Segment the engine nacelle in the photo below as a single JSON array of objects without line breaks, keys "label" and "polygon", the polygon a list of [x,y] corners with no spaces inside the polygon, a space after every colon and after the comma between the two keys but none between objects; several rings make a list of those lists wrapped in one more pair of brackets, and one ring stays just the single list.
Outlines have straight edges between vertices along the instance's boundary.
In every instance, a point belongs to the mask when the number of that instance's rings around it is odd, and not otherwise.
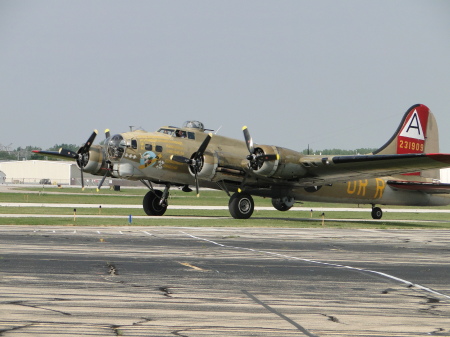
[{"label": "engine nacelle", "polygon": [[278,158],[274,160],[266,160],[251,166],[248,161],[243,162],[245,169],[251,169],[254,174],[265,177],[291,180],[307,175],[307,170],[301,165],[300,160],[301,156],[298,152],[284,148],[265,145],[260,145],[254,149],[257,156],[270,155],[274,155]]},{"label": "engine nacelle", "polygon": [[262,162],[257,168],[253,168],[253,171],[255,174],[267,177],[271,177],[274,175],[278,168],[280,160],[279,152],[275,146],[262,145],[255,148],[255,153],[258,157],[258,155],[277,155],[278,159],[274,160],[270,160]]},{"label": "engine nacelle", "polygon": [[[199,179],[203,180],[212,181],[218,181],[225,180],[238,181],[242,180],[243,173],[235,163],[239,162],[240,158],[231,154],[220,153],[216,152],[205,152],[200,159],[200,164],[198,168],[199,170],[197,175]],[[190,165],[189,170],[192,176],[195,176],[195,173]]]},{"label": "engine nacelle", "polygon": [[[106,168],[107,170],[107,165],[105,161],[105,157],[104,149],[102,146],[98,145],[92,145],[89,150],[88,161],[86,165],[84,167],[83,171],[94,175],[104,175]],[[80,167],[79,163],[78,166]]]},{"label": "engine nacelle", "polygon": [[[206,152],[201,156],[200,161],[199,170],[197,174],[198,178],[201,179],[208,180],[212,180],[216,174],[217,169],[218,165],[218,158],[216,153],[210,153]],[[195,176],[195,172],[194,172],[192,167],[190,166],[189,165],[189,170],[191,174],[191,175]]]}]

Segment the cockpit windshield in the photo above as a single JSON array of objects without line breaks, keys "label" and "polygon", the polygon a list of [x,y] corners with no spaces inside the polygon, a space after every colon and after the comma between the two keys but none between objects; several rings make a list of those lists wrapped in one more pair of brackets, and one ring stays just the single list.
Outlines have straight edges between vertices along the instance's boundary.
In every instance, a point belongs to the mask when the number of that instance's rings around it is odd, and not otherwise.
[{"label": "cockpit windshield", "polygon": [[107,149],[110,159],[115,160],[120,160],[122,157],[125,151],[126,147],[126,142],[120,134],[116,134],[109,139]]},{"label": "cockpit windshield", "polygon": [[173,129],[165,128],[160,128],[157,132],[165,134],[172,135],[174,134],[174,130]]}]

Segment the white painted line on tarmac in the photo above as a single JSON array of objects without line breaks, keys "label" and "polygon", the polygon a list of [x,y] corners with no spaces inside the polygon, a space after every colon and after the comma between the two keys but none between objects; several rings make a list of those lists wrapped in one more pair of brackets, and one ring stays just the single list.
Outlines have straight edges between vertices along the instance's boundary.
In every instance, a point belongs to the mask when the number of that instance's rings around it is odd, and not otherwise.
[{"label": "white painted line on tarmac", "polygon": [[402,283],[410,287],[414,287],[422,290],[445,298],[450,299],[450,296],[436,291],[432,289],[395,276],[385,273],[368,269],[361,268],[338,264],[318,261],[302,258],[287,255],[268,251],[259,250],[248,248],[221,244],[217,242],[203,238],[198,237],[194,235],[182,231],[180,232],[192,238],[199,240],[205,241],[218,246],[225,248],[240,250],[245,250],[274,256],[286,259],[297,260],[310,263],[328,266],[330,267],[343,268],[351,270],[374,274]]}]

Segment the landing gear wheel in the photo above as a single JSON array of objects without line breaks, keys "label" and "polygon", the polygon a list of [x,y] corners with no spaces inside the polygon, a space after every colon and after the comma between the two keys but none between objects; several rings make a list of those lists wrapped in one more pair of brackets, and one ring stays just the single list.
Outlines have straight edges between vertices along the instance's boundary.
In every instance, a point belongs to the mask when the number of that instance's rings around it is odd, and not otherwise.
[{"label": "landing gear wheel", "polygon": [[295,199],[293,198],[283,197],[285,198],[273,198],[272,200],[272,204],[274,208],[280,211],[288,211],[294,205],[295,201]]},{"label": "landing gear wheel", "polygon": [[246,219],[250,218],[254,210],[254,203],[253,198],[249,195],[244,193],[240,193],[236,192],[231,197],[229,203],[229,211],[233,218],[238,219]]},{"label": "landing gear wheel", "polygon": [[371,214],[373,219],[381,219],[382,217],[383,212],[382,212],[381,208],[377,207],[373,207],[372,210]]},{"label": "landing gear wheel", "polygon": [[160,201],[163,194],[163,192],[159,190],[156,190],[152,191],[148,191],[143,200],[143,207],[146,214],[150,216],[161,216],[166,212],[167,208],[167,201],[166,201],[161,205],[160,206]]}]

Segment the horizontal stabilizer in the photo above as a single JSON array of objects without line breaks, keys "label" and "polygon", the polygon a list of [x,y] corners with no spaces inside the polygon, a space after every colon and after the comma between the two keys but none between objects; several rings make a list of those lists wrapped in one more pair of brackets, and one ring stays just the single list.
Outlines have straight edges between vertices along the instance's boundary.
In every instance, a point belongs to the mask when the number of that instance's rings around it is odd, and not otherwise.
[{"label": "horizontal stabilizer", "polygon": [[446,183],[417,182],[403,181],[390,180],[386,182],[390,186],[395,189],[407,190],[412,191],[418,191],[430,194],[450,194],[450,184]]}]

